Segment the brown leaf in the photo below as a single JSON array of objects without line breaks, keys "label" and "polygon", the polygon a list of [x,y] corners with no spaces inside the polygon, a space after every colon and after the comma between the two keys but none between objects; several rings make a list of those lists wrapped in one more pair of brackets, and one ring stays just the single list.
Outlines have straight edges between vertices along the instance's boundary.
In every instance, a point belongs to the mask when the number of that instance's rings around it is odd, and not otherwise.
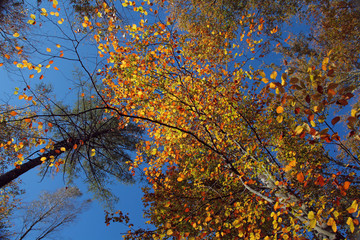
[{"label": "brown leaf", "polygon": [[336,117],[331,120],[332,125],[335,125],[338,121],[339,123],[340,117],[339,116]]}]

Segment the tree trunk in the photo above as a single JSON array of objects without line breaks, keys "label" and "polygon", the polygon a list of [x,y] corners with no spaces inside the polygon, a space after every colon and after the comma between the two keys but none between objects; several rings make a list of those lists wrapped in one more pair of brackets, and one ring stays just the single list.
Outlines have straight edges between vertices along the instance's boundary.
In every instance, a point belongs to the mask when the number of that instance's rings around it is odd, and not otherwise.
[{"label": "tree trunk", "polygon": [[57,148],[64,147],[67,149],[71,149],[74,144],[70,144],[67,140],[64,140],[59,142],[54,146],[54,150],[51,150],[41,155],[36,158],[32,159],[25,163],[1,175],[0,176],[0,188],[2,188],[9,183],[23,174],[32,169],[42,164],[41,158],[46,156],[46,161],[50,160],[50,156],[54,156],[54,158],[56,158],[63,153]]}]

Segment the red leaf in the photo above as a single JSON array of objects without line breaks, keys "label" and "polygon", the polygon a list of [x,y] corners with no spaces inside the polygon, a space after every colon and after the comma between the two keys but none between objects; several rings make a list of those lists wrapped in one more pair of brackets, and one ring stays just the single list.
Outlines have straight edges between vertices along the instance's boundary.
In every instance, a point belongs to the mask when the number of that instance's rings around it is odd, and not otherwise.
[{"label": "red leaf", "polygon": [[321,187],[325,185],[324,178],[320,175],[317,179],[315,183],[318,185],[322,186]]},{"label": "red leaf", "polygon": [[338,116],[334,118],[331,120],[332,125],[335,125],[340,119],[340,117]]}]

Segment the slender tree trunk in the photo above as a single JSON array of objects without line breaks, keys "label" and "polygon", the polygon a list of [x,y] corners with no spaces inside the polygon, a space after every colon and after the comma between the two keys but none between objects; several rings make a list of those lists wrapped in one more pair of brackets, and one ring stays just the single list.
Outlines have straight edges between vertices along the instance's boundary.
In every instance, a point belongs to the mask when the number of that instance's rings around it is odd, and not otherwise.
[{"label": "slender tree trunk", "polygon": [[0,188],[2,188],[9,183],[23,174],[32,169],[42,164],[41,158],[46,156],[46,161],[50,159],[50,155],[56,158],[63,153],[57,148],[64,147],[68,150],[75,144],[71,144],[66,140],[64,140],[59,142],[54,146],[54,150],[51,150],[41,155],[36,158],[32,159],[25,163],[1,175],[0,176]]},{"label": "slender tree trunk", "polygon": [[86,143],[91,140],[101,135],[109,133],[112,129],[101,130],[90,135],[86,138],[81,140],[82,139],[68,139],[58,142],[54,145],[54,149],[44,153],[36,158],[32,159],[25,163],[1,175],[0,176],[0,188],[2,188],[9,183],[23,174],[32,169],[42,164],[41,158],[46,157],[46,161],[48,161],[52,155],[55,159],[56,158],[63,153],[59,148],[64,147],[68,151],[72,149],[76,143],[78,145]]}]

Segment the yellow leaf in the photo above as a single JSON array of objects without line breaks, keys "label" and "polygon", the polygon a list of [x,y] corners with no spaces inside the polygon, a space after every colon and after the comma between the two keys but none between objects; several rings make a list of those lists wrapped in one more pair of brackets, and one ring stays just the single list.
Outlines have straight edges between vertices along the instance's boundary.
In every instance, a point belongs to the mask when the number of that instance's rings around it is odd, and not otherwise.
[{"label": "yellow leaf", "polygon": [[356,117],[357,110],[353,109],[351,111],[351,115],[352,117]]},{"label": "yellow leaf", "polygon": [[358,207],[358,204],[356,200],[355,199],[352,203],[352,204],[348,209],[347,207],[347,211],[350,213],[353,213],[357,211]]},{"label": "yellow leaf", "polygon": [[315,228],[316,224],[317,220],[316,222],[316,219],[311,219],[310,224],[310,228]]},{"label": "yellow leaf", "polygon": [[327,222],[327,225],[330,226],[333,224],[334,220],[332,217],[330,217]]},{"label": "yellow leaf", "polygon": [[270,78],[275,80],[277,76],[277,72],[275,71],[273,71],[270,76]]},{"label": "yellow leaf", "polygon": [[260,71],[259,73],[262,78],[265,78],[266,76],[264,72],[265,71]]},{"label": "yellow leaf", "polygon": [[314,219],[315,216],[313,211],[310,211],[308,214],[308,219],[310,220]]},{"label": "yellow leaf", "polygon": [[48,158],[44,157],[41,157],[40,161],[41,160],[43,162]]},{"label": "yellow leaf", "polygon": [[276,85],[275,84],[271,82],[269,86],[271,89],[275,89],[276,87]]},{"label": "yellow leaf", "polygon": [[46,49],[47,52],[51,52],[51,49],[49,48]]},{"label": "yellow leaf", "polygon": [[92,149],[91,152],[90,156],[93,157],[91,156],[95,156],[95,154],[96,150],[94,149]]},{"label": "yellow leaf", "polygon": [[266,85],[269,81],[268,79],[264,77],[263,79],[262,77],[262,83],[263,81]]},{"label": "yellow leaf", "polygon": [[173,233],[174,232],[170,229],[168,230],[167,231],[167,235],[172,235]]},{"label": "yellow leaf", "polygon": [[62,46],[60,44],[56,44],[56,47],[59,48]]},{"label": "yellow leaf", "polygon": [[61,147],[60,149],[63,153],[64,151],[65,153],[66,149],[65,147]]},{"label": "yellow leaf", "polygon": [[329,63],[329,57],[325,57],[323,60],[322,64],[325,65]]},{"label": "yellow leaf", "polygon": [[284,86],[286,85],[287,74],[285,73],[283,73],[281,77],[282,82],[281,85]]},{"label": "yellow leaf", "polygon": [[279,116],[278,115],[276,119],[278,123],[282,123],[283,119],[283,117],[284,116],[280,115]]},{"label": "yellow leaf", "polygon": [[333,231],[336,232],[337,232],[337,228],[335,220],[331,226]]},{"label": "yellow leaf", "polygon": [[151,155],[155,155],[157,153],[157,149],[155,148],[154,147],[151,151]]},{"label": "yellow leaf", "polygon": [[297,126],[295,130],[295,134],[297,135],[301,134],[303,130],[303,126]]},{"label": "yellow leaf", "polygon": [[19,37],[21,35],[18,33],[14,33],[13,36],[15,37]]},{"label": "yellow leaf", "polygon": [[34,21],[36,18],[37,17],[33,14],[31,14],[30,16]]},{"label": "yellow leaf", "polygon": [[179,182],[183,181],[183,178],[182,177],[178,177],[177,180]]},{"label": "yellow leaf", "polygon": [[234,220],[232,224],[235,228],[239,228],[241,226],[241,222],[237,219],[235,221]]}]

